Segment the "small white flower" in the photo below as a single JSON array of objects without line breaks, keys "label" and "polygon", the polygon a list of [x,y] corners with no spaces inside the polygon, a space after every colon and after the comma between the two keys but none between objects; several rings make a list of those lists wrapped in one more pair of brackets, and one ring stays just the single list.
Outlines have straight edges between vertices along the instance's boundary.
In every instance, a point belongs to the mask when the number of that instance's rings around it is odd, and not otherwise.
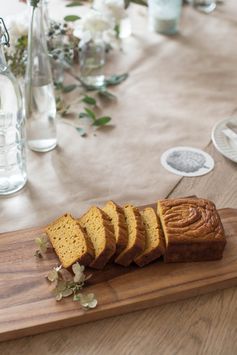
[{"label": "small white flower", "polygon": [[74,33],[73,33],[75,37],[77,37],[81,40],[80,42],[80,46],[90,41],[91,40],[95,40],[99,38],[103,38],[104,33],[114,28],[114,22],[109,20],[106,16],[99,12],[94,10],[90,10],[87,14],[82,20],[78,21],[75,25]]},{"label": "small white flower", "polygon": [[126,17],[126,12],[125,7],[124,0],[95,0],[93,6],[94,8],[104,14],[110,18],[114,18],[115,23],[118,24],[121,20],[122,19]]}]

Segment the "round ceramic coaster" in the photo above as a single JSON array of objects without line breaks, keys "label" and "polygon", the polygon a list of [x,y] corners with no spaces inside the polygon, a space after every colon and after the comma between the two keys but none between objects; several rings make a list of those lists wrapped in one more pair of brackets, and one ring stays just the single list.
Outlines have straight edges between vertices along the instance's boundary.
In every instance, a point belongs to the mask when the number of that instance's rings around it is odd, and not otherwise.
[{"label": "round ceramic coaster", "polygon": [[191,177],[204,175],[210,172],[214,167],[214,161],[210,155],[203,151],[199,149],[188,147],[174,147],[164,152],[161,157],[161,163],[165,169],[177,175]]}]

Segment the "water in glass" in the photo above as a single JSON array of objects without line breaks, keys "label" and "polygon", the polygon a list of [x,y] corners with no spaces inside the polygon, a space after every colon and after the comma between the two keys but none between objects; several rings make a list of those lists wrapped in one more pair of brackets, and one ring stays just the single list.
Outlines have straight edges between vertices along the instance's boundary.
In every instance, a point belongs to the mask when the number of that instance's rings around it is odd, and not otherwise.
[{"label": "water in glass", "polygon": [[9,69],[6,62],[3,49],[4,39],[4,28],[0,19],[0,195],[7,195],[16,192],[24,186],[27,180],[25,148],[25,120],[23,116],[22,102],[22,98],[19,86],[15,78]]}]

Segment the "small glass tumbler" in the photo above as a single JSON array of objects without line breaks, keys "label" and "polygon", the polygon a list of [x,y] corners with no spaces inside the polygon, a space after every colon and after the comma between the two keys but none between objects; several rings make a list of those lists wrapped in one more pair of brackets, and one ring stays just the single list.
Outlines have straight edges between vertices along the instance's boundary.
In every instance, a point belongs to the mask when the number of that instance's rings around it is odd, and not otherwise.
[{"label": "small glass tumbler", "polygon": [[149,12],[149,28],[151,31],[160,33],[168,35],[176,34],[178,32],[178,28],[181,11],[182,5],[182,0],[148,0]]},{"label": "small glass tumbler", "polygon": [[216,0],[189,0],[189,3],[199,10],[206,13],[210,13],[215,10],[216,6]]},{"label": "small glass tumbler", "polygon": [[97,41],[91,40],[83,45],[80,50],[80,67],[81,79],[84,84],[88,86],[95,87],[103,87],[105,80],[104,68],[105,62],[105,45],[103,41]]}]

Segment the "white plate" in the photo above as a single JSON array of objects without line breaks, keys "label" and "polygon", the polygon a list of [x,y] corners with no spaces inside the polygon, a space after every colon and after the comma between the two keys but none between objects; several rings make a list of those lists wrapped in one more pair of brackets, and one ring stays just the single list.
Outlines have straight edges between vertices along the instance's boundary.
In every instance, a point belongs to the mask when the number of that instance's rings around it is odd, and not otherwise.
[{"label": "white plate", "polygon": [[236,117],[231,119],[229,118],[217,123],[214,127],[212,131],[212,141],[216,149],[223,155],[229,159],[237,163],[237,142],[227,137],[226,136],[223,132],[224,129],[227,128],[226,125],[227,123],[232,121],[236,123],[237,123]]},{"label": "white plate", "polygon": [[204,175],[210,172],[214,167],[214,161],[210,155],[205,152],[201,150],[196,148],[183,146],[179,147],[174,147],[164,152],[161,157],[161,163],[165,169],[177,175],[181,176],[192,177]]}]

